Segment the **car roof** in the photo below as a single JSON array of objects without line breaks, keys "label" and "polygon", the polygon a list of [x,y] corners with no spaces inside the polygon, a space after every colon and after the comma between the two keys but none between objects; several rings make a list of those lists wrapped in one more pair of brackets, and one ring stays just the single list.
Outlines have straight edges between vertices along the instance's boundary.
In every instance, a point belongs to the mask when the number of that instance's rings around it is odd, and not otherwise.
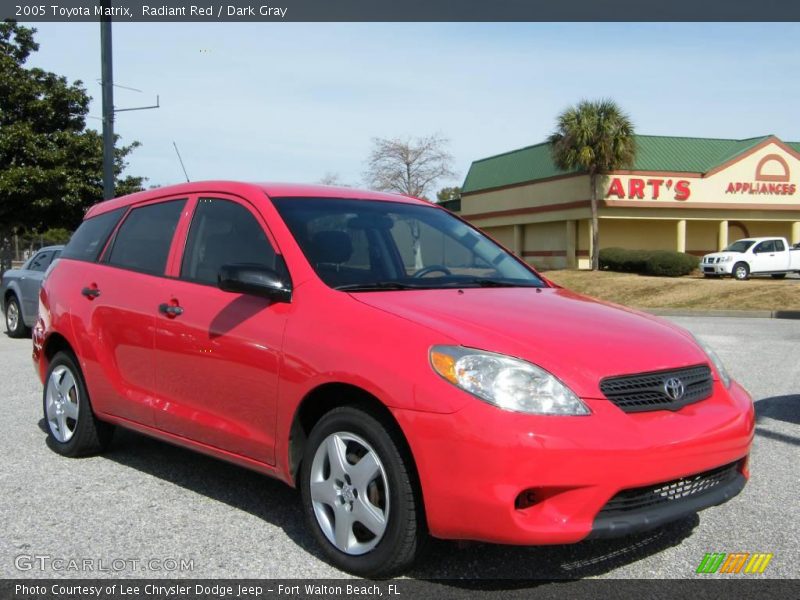
[{"label": "car roof", "polygon": [[38,250],[37,249],[37,253],[43,251],[63,250],[65,246],[66,245],[50,245],[52,246],[47,246],[43,247]]},{"label": "car roof", "polygon": [[212,193],[225,193],[237,195],[244,195],[257,191],[263,192],[270,198],[303,197],[360,199],[370,201],[388,201],[428,205],[432,203],[405,195],[352,188],[322,185],[272,182],[254,183],[220,180],[211,180],[178,184],[156,188],[112,199],[95,204],[86,213],[87,218],[136,203],[183,194]]}]

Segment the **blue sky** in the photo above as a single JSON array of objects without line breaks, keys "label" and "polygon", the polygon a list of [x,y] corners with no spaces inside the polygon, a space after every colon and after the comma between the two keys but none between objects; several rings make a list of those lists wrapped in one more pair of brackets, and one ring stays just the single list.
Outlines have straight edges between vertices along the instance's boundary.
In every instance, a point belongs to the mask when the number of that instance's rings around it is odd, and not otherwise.
[{"label": "blue sky", "polygon": [[[183,180],[171,142],[177,141],[192,180],[221,178],[257,181],[316,181],[328,172],[337,173],[345,183],[359,184],[372,137],[415,136],[438,132],[450,138],[458,179],[444,184],[461,183],[472,160],[542,141],[551,131],[558,111],[582,98],[613,97],[631,116],[639,133],[742,138],[773,133],[789,141],[800,141],[800,55],[796,48],[800,24],[269,24],[261,23],[197,24],[120,24],[113,25],[115,83],[144,90],[141,94],[117,88],[115,102],[117,108],[149,104],[160,94],[161,109],[117,114],[116,129],[126,143],[138,139],[143,145],[131,156],[129,173],[149,177],[149,183],[163,185]],[[99,24],[44,23],[36,25],[41,48],[29,63],[84,82],[94,101],[90,115],[100,116]],[[89,126],[100,128],[100,120],[90,119]]]}]

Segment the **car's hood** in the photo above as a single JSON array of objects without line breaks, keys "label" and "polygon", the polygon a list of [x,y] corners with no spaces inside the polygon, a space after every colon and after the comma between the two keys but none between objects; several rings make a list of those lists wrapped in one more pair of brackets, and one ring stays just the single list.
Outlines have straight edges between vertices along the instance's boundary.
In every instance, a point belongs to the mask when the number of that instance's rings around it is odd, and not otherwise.
[{"label": "car's hood", "polygon": [[710,258],[722,258],[728,256],[734,257],[738,257],[743,255],[743,253],[737,252],[723,251],[719,251],[721,252],[716,252],[707,254],[703,256],[703,259]]},{"label": "car's hood", "polygon": [[482,289],[405,291],[357,293],[352,296],[365,304],[423,325],[462,345],[520,357],[545,368],[566,383],[579,395],[586,398],[602,398],[598,381],[608,376],[646,372],[692,365],[708,362],[706,355],[684,330],[661,319],[584,297],[563,289],[547,288],[480,288]]}]

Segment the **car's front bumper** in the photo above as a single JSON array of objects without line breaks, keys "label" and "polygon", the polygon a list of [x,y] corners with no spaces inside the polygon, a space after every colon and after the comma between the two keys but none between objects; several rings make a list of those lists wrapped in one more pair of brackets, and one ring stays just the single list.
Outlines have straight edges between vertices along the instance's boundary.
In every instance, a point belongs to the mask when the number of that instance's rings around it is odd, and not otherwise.
[{"label": "car's front bumper", "polygon": [[[570,544],[587,538],[623,535],[656,526],[727,500],[739,492],[748,476],[747,459],[755,422],[751,399],[743,388],[734,383],[729,391],[716,381],[712,397],[674,412],[660,411],[626,414],[607,400],[585,400],[593,414],[583,417],[533,416],[504,411],[477,400],[458,412],[447,415],[395,409],[394,414],[407,436],[419,473],[429,529],[434,536],[451,539],[469,539],[512,544]],[[736,476],[710,494],[697,495],[691,502],[673,502],[656,510],[637,511],[609,520],[600,512],[621,491],[670,482],[736,463]],[[519,509],[520,497],[530,498],[530,505]]]},{"label": "car's front bumper", "polygon": [[705,263],[700,263],[700,268],[704,274],[717,275],[721,276],[732,275],[734,262],[730,261],[731,262],[709,264]]}]

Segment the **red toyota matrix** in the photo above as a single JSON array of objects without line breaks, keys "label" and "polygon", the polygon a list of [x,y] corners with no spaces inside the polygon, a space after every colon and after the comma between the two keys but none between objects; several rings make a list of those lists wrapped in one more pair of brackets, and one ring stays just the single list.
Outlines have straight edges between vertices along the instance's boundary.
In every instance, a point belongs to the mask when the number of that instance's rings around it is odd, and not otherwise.
[{"label": "red toyota matrix", "polygon": [[754,431],[754,410],[749,394],[729,377],[716,355],[681,328],[659,319],[583,297],[554,285],[484,234],[439,206],[404,196],[317,186],[199,182],[144,192],[95,205],[44,279],[32,354],[44,385],[43,404],[51,448],[68,457],[96,453],[107,447],[118,425],[268,474],[299,488],[309,528],[332,564],[355,574],[382,578],[409,567],[428,536],[517,544],[565,544],[591,538],[625,535],[663,524],[734,497],[748,478],[747,458]]}]

